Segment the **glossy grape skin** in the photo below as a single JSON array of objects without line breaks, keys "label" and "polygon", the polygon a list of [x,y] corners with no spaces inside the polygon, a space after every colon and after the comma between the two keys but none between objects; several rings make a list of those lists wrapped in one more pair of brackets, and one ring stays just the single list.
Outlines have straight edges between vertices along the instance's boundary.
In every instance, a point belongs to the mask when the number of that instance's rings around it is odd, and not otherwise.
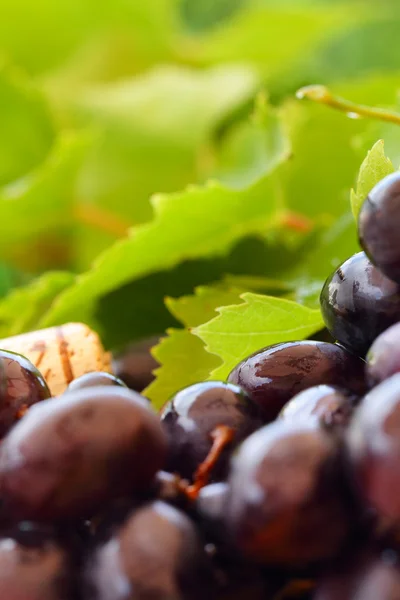
[{"label": "glossy grape skin", "polygon": [[262,419],[258,407],[246,393],[237,386],[221,382],[205,382],[192,385],[178,392],[164,408],[161,413],[161,421],[169,439],[169,456],[166,468],[190,480],[200,463],[205,459],[211,448],[212,444],[211,433],[218,425],[225,425],[230,427],[236,432],[233,440],[220,456],[212,472],[212,481],[222,479],[227,473],[229,458],[231,453],[238,444],[255,430],[262,426]]},{"label": "glossy grape skin", "polygon": [[132,513],[114,536],[96,548],[86,567],[86,590],[85,599],[90,600],[161,600],[203,600],[210,597],[213,580],[210,566],[204,553],[202,545],[194,526],[188,517],[182,512],[160,501],[156,501],[145,506]]},{"label": "glossy grape skin", "polygon": [[356,413],[348,432],[347,441],[350,463],[354,480],[361,498],[366,505],[375,509],[379,517],[384,520],[386,525],[400,526],[400,374],[395,374],[374,388],[365,396]]},{"label": "glossy grape skin", "polygon": [[351,506],[343,476],[340,451],[336,439],[320,428],[306,423],[296,424],[277,421],[256,432],[245,441],[234,458],[230,480],[231,490],[226,509],[226,526],[232,537],[232,541],[245,558],[267,565],[275,565],[283,567],[303,567],[332,558],[339,552],[350,532]]},{"label": "glossy grape skin", "polygon": [[390,550],[379,554],[380,553],[365,552],[359,556],[354,556],[339,569],[322,576],[318,582],[313,600],[400,600],[400,572],[398,558],[394,552]]},{"label": "glossy grape skin", "polygon": [[87,373],[73,380],[69,385],[66,392],[74,392],[78,390],[88,388],[102,386],[112,386],[127,387],[122,380],[111,374],[106,372],[90,372],[92,373]]},{"label": "glossy grape skin", "polygon": [[293,421],[298,422],[299,419],[317,423],[330,430],[339,431],[346,428],[350,421],[353,414],[356,402],[355,396],[349,394],[344,390],[331,385],[319,385],[305,390],[296,395],[285,405],[278,418],[288,421]]},{"label": "glossy grape skin", "polygon": [[380,333],[396,322],[400,320],[400,286],[383,275],[370,261],[363,251],[356,254],[343,263],[326,281],[322,290],[320,299],[322,314],[326,325],[335,339],[348,348],[361,356],[365,356],[372,343]]},{"label": "glossy grape skin", "polygon": [[76,600],[78,584],[76,574],[76,548],[62,544],[51,528],[47,529],[39,525],[24,524],[23,529],[17,529],[11,533],[0,537],[0,598],[10,600]]},{"label": "glossy grape skin", "polygon": [[396,323],[387,329],[378,336],[369,350],[367,356],[366,373],[368,382],[371,387],[379,383],[394,374],[400,371],[400,323]]},{"label": "glossy grape skin", "polygon": [[134,392],[121,387],[99,387],[72,392],[54,400],[45,401],[32,407],[26,416],[10,431],[0,448],[0,496],[2,500],[1,513],[10,518],[49,521],[59,519],[86,518],[103,509],[106,502],[125,494],[143,490],[150,486],[157,470],[162,466],[166,452],[166,439],[156,414],[152,412],[147,402]]},{"label": "glossy grape skin", "polygon": [[0,437],[3,437],[9,430],[25,413],[30,406],[45,399],[50,398],[51,394],[43,377],[36,367],[25,357],[16,353],[0,349]]},{"label": "glossy grape skin", "polygon": [[400,283],[400,247],[399,243],[400,219],[400,173],[396,172],[389,175],[379,182],[370,192],[361,207],[358,219],[358,225],[359,237],[361,245],[370,259],[378,268],[381,272],[394,281]]},{"label": "glossy grape skin", "polygon": [[322,384],[330,384],[344,387],[359,395],[365,391],[364,362],[348,352],[339,345],[309,340],[304,341],[286,342],[270,346],[255,353],[238,364],[230,374],[228,380],[246,390],[259,405],[263,412],[265,422],[273,421],[287,402],[295,395],[307,388]]}]

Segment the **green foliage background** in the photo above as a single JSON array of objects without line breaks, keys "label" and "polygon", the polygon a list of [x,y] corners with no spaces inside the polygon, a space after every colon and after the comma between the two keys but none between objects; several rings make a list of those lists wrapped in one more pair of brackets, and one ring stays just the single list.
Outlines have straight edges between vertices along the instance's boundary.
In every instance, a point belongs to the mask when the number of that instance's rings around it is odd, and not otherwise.
[{"label": "green foliage background", "polygon": [[310,335],[322,326],[317,299],[322,282],[334,267],[358,248],[353,216],[371,185],[400,164],[400,127],[366,119],[350,119],[323,106],[295,99],[298,87],[318,82],[356,102],[396,109],[400,84],[400,7],[396,0],[163,0],[35,0],[0,0],[0,333],[1,337],[72,320],[84,321],[100,332],[106,346],[114,350],[133,340],[166,334],[154,353],[160,362],[159,374],[147,393],[159,405],[178,387],[206,377],[225,377],[235,362],[256,348],[272,342]]}]

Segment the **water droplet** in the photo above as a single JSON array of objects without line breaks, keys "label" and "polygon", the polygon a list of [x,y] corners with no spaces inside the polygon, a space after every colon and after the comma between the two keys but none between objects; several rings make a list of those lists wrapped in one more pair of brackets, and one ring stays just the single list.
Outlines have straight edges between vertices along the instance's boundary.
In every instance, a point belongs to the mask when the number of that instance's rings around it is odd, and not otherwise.
[{"label": "water droplet", "polygon": [[362,119],[362,116],[357,113],[353,112],[348,112],[346,116],[352,119]]}]

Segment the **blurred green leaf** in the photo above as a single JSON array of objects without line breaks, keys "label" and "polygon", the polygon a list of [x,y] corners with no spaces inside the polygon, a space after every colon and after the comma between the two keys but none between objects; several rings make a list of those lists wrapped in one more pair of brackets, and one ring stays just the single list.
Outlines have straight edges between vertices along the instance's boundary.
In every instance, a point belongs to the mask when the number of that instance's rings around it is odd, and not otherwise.
[{"label": "blurred green leaf", "polygon": [[206,345],[206,349],[209,353],[217,355],[223,360],[223,364],[210,373],[210,379],[225,379],[233,368],[243,359],[255,351],[271,344],[305,338],[323,327],[323,321],[319,310],[312,310],[294,302],[279,298],[250,293],[246,293],[241,296],[244,303],[239,305],[225,306],[218,311],[219,315],[208,322],[193,329],[193,333],[201,338]]},{"label": "blurred green leaf", "polygon": [[[44,323],[54,323],[73,318],[78,319],[83,305],[93,303],[99,298],[128,282],[158,271],[170,268],[188,259],[211,257],[226,254],[237,241],[253,233],[264,234],[276,226],[279,203],[275,193],[275,181],[272,173],[267,173],[258,181],[244,190],[231,190],[216,182],[210,182],[203,187],[191,187],[182,192],[168,195],[157,195],[152,198],[155,216],[152,222],[132,229],[130,236],[114,245],[99,258],[91,271],[79,277],[70,290],[60,297],[59,301],[44,319]],[[283,152],[280,160],[285,159],[287,155]]]},{"label": "blurred green leaf", "polygon": [[1,132],[0,143],[0,186],[16,179],[35,167],[44,160],[52,145],[54,138],[54,133],[52,121],[48,107],[38,91],[26,81],[22,74],[15,68],[2,64],[0,68],[0,128]]},{"label": "blurred green leaf", "polygon": [[193,59],[203,64],[237,61],[253,64],[262,72],[269,75],[298,59],[299,55],[315,48],[317,44],[350,22],[356,16],[343,4],[336,6],[290,6],[280,5],[266,6],[259,2],[244,4],[243,9],[234,13],[230,19],[202,35],[193,38],[185,50]]},{"label": "blurred green leaf", "polygon": [[66,272],[47,272],[46,274],[23,287],[18,287],[12,292],[0,301],[0,337],[7,337],[25,332],[36,328],[41,315],[48,309],[54,299],[58,294],[72,283],[73,279],[73,275]]},{"label": "blurred green leaf", "polygon": [[127,219],[128,224],[136,224],[150,219],[152,214],[149,199],[153,193],[179,190],[189,183],[198,180],[200,171],[207,167],[207,145],[214,129],[222,118],[255,92],[257,77],[251,69],[243,67],[216,68],[200,72],[170,66],[159,68],[135,79],[90,89],[81,96],[75,107],[78,124],[94,127],[99,134],[80,177],[79,196],[108,209]]},{"label": "blurred green leaf", "polygon": [[[149,57],[152,61],[168,56],[168,50],[172,42],[177,17],[176,0],[147,0],[143,3],[132,0],[61,0],[37,0],[33,3],[28,0],[2,0],[0,27],[0,47],[16,62],[32,73],[42,73],[58,67],[91,42],[104,36],[128,36],[131,54],[135,59],[131,66],[142,63],[147,64]],[[107,67],[106,59],[103,67]]]},{"label": "blurred green leaf", "polygon": [[36,238],[41,234],[46,233],[57,227],[70,225],[72,218],[76,179],[78,170],[81,165],[83,156],[87,148],[88,138],[73,134],[65,134],[59,138],[48,157],[38,168],[22,178],[0,189],[0,247],[3,254],[12,254],[14,248],[20,240]]},{"label": "blurred green leaf", "polygon": [[351,205],[353,214],[356,220],[361,207],[368,194],[376,184],[388,175],[394,172],[394,168],[390,160],[386,157],[384,149],[384,141],[379,139],[368,153],[360,168],[356,190],[351,189]]},{"label": "blurred green leaf", "polygon": [[269,105],[264,94],[260,93],[256,98],[254,113],[249,120],[242,121],[231,127],[221,141],[220,145],[216,152],[215,165],[211,175],[228,186],[238,189],[250,185],[260,177],[266,170],[275,167],[282,154],[290,155],[290,146],[289,141],[285,134],[284,127],[280,114]]}]

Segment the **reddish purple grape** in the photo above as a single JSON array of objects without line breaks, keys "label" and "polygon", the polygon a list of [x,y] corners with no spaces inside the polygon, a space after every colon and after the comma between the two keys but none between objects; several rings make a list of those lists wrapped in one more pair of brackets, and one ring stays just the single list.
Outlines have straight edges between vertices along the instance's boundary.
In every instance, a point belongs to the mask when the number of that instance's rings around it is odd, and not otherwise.
[{"label": "reddish purple grape", "polygon": [[0,598],[6,600],[73,600],[77,599],[78,587],[76,565],[76,549],[61,543],[54,531],[40,526],[25,523],[12,533],[0,537]]},{"label": "reddish purple grape", "polygon": [[317,423],[330,430],[342,430],[349,424],[355,408],[356,398],[354,395],[348,393],[344,390],[331,385],[319,385],[307,389],[294,396],[284,407],[279,416],[281,420],[298,422],[298,419]]},{"label": "reddish purple grape", "polygon": [[72,392],[54,400],[45,401],[32,407],[25,417],[10,431],[0,448],[0,493],[2,513],[10,518],[48,521],[59,519],[86,517],[102,509],[107,502],[124,494],[143,490],[152,485],[154,475],[164,462],[166,451],[166,440],[157,416],[152,412],[147,401],[134,392],[122,387],[98,387]]},{"label": "reddish purple grape", "polygon": [[361,394],[365,391],[364,368],[364,362],[350,353],[341,346],[324,342],[306,340],[302,341],[281,343],[263,349],[250,356],[237,365],[230,374],[228,380],[232,383],[239,385],[258,403],[263,412],[265,422],[269,422],[275,419],[283,407],[293,396],[310,387],[322,384],[336,385],[347,389],[356,394]]},{"label": "reddish purple grape", "polygon": [[338,554],[350,533],[351,523],[351,505],[343,474],[340,447],[335,438],[320,428],[303,422],[298,424],[277,421],[256,432],[245,441],[234,458],[231,475],[229,481],[231,488],[226,505],[226,525],[235,545],[246,558],[267,565],[278,565],[284,567],[300,567],[330,559]]},{"label": "reddish purple grape", "polygon": [[81,389],[102,386],[108,386],[127,387],[122,380],[111,374],[106,372],[91,372],[83,375],[73,380],[69,385],[66,392],[73,392]]},{"label": "reddish purple grape", "polygon": [[399,242],[400,220],[400,173],[396,172],[389,175],[379,182],[370,192],[361,207],[358,220],[359,236],[361,245],[372,262],[389,278],[400,283],[400,247]]},{"label": "reddish purple grape", "polygon": [[97,547],[88,562],[86,569],[87,588],[85,597],[95,600],[203,600],[210,597],[213,584],[211,569],[194,525],[184,513],[159,500],[134,511],[120,528],[109,540]]},{"label": "reddish purple grape", "polygon": [[0,350],[0,437],[3,437],[9,430],[26,412],[30,406],[50,397],[50,392],[46,383],[43,377],[36,367],[25,357],[16,353],[4,350]]},{"label": "reddish purple grape", "polygon": [[389,550],[380,554],[373,552],[364,552],[359,555],[354,556],[342,566],[324,575],[319,579],[313,600],[400,600],[400,572],[398,558],[395,552]]},{"label": "reddish purple grape", "polygon": [[400,320],[400,286],[386,277],[370,262],[364,252],[360,252],[347,260],[327,279],[320,296],[322,314],[326,325],[333,337],[346,347],[360,355],[365,356],[372,343],[380,333],[396,322]]},{"label": "reddish purple grape", "polygon": [[222,425],[229,427],[234,431],[234,439],[221,454],[212,472],[212,481],[223,478],[227,472],[229,459],[232,452],[239,443],[263,424],[258,407],[246,393],[237,386],[222,382],[203,382],[185,388],[176,394],[161,412],[161,421],[169,439],[169,456],[166,468],[190,480],[200,463],[204,461],[212,446],[213,441],[211,435],[215,428]]},{"label": "reddish purple grape", "polygon": [[366,369],[368,383],[372,386],[377,384],[394,374],[400,371],[400,322],[390,327],[378,336],[372,345],[368,353]]},{"label": "reddish purple grape", "polygon": [[374,508],[386,524],[400,525],[400,374],[396,374],[381,383],[367,394],[357,410],[348,432],[347,438],[351,468],[361,498],[367,506]]}]

